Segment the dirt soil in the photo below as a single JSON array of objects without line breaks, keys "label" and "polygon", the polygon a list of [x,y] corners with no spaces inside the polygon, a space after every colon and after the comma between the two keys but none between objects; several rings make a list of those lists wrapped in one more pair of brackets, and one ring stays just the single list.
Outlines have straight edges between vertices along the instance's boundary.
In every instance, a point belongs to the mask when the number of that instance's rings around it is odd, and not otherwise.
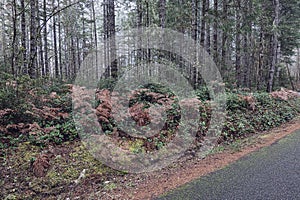
[{"label": "dirt soil", "polygon": [[[7,152],[2,152],[5,156],[1,158],[0,167],[0,199],[86,199],[99,199],[103,200],[110,199],[124,200],[129,199],[135,199],[139,200],[152,199],[195,179],[222,168],[244,156],[263,147],[268,146],[296,130],[300,128],[300,116],[292,121],[270,131],[256,134],[238,140],[232,143],[220,145],[216,147],[207,154],[205,158],[200,158],[196,153],[192,152],[187,154],[171,165],[161,170],[153,172],[138,174],[128,174],[112,170],[93,158],[84,147],[80,141],[74,141],[51,147],[47,147],[42,150],[27,143],[21,144],[15,149],[8,149]],[[42,177],[36,177],[34,174],[34,166],[32,166],[32,157],[44,159],[43,154],[49,155],[49,165],[47,158],[41,165],[45,171],[46,175]]]},{"label": "dirt soil", "polygon": [[179,162],[159,171],[146,174],[129,175],[125,175],[119,183],[131,182],[131,187],[125,184],[120,185],[108,194],[104,194],[101,199],[137,199],[141,200],[154,198],[160,195],[178,187],[195,179],[222,168],[246,155],[263,147],[269,146],[284,137],[290,134],[296,130],[300,129],[300,118],[298,117],[290,122],[282,125],[281,126],[270,131],[261,133],[257,135],[250,136],[244,139],[239,140],[232,144],[216,147],[215,151],[213,151],[203,159],[198,158],[191,155],[188,155],[182,158]]}]

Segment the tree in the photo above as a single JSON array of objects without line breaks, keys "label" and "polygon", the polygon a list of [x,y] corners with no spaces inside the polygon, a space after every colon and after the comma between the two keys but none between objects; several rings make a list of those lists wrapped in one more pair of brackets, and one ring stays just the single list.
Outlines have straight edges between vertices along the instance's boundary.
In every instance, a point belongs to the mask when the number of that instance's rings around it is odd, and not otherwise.
[{"label": "tree", "polygon": [[12,15],[13,31],[12,42],[11,49],[12,47],[11,62],[11,72],[14,76],[15,74],[15,70],[16,58],[17,44],[17,7],[16,0],[13,0],[11,8],[12,8]]},{"label": "tree", "polygon": [[235,14],[236,16],[236,25],[235,50],[235,61],[236,79],[236,83],[237,87],[240,87],[242,83],[242,75],[241,56],[241,1],[239,0],[235,0],[235,4],[236,10]]},{"label": "tree", "polygon": [[113,78],[117,78],[118,70],[117,62],[116,57],[116,53],[115,34],[115,9],[114,0],[104,0],[103,6],[104,8],[104,39],[106,43],[106,47],[105,51],[111,63],[105,63],[109,65],[109,75]]},{"label": "tree", "polygon": [[270,68],[269,73],[268,88],[268,92],[272,92],[273,88],[274,75],[276,66],[277,64],[277,59],[278,41],[278,34],[279,16],[279,9],[280,7],[279,0],[274,0],[274,19],[273,24],[272,43],[272,59]]},{"label": "tree", "polygon": [[219,18],[218,7],[218,0],[214,0],[214,25],[213,38],[213,42],[214,58],[215,62],[219,63],[218,62],[218,53],[219,55],[218,48],[218,22]]},{"label": "tree", "polygon": [[31,78],[35,78],[37,74],[36,73],[36,65],[37,47],[37,27],[36,23],[37,17],[37,1],[35,0],[31,0],[30,3],[30,60],[28,68],[28,73]]},{"label": "tree", "polygon": [[21,0],[20,2],[21,14],[21,48],[22,56],[22,61],[21,63],[23,68],[27,71],[27,53],[27,47],[26,42],[27,44],[26,23],[26,17],[25,4],[25,0]]},{"label": "tree", "polygon": [[165,28],[166,16],[166,0],[159,0],[159,7],[158,5],[159,13],[160,23],[160,27]]},{"label": "tree", "polygon": [[207,5],[206,1],[208,0],[203,0],[202,3],[202,12],[201,27],[201,31],[200,35],[201,33],[200,39],[201,37],[200,42],[200,43],[202,46],[203,48],[205,45],[205,31],[206,23],[205,19],[206,21],[206,15],[207,11],[206,7]]},{"label": "tree", "polygon": [[[16,77],[23,74],[27,74],[32,78],[47,76],[63,79],[73,79],[88,53],[99,46],[98,35],[101,31],[104,41],[108,41],[105,47],[106,76],[117,78],[119,71],[119,64],[116,57],[116,46],[114,36],[119,29],[138,27],[156,26],[164,28],[170,28],[180,32],[186,37],[190,37],[200,44],[212,55],[220,70],[224,80],[229,85],[254,89],[271,91],[284,84],[279,78],[287,77],[288,72],[286,67],[294,64],[293,56],[299,47],[300,35],[300,2],[296,0],[258,0],[254,1],[248,0],[178,0],[174,1],[160,0],[154,1],[138,0],[134,1],[130,0],[117,1],[109,0],[98,1],[92,0],[35,0],[31,1],[19,0],[7,0],[0,3],[1,37],[1,62],[6,72],[10,73]],[[142,49],[136,44],[137,51],[131,55],[128,62],[134,62],[142,60],[149,62],[159,58],[166,59],[186,68],[187,77],[194,86],[201,83],[200,75],[196,68],[184,62],[182,57],[152,49]],[[100,6],[103,6],[103,12],[97,12]],[[148,74],[159,73],[150,69]],[[98,22],[101,17],[103,23]],[[118,15],[119,11],[124,14]],[[112,63],[107,63],[108,59]]]},{"label": "tree", "polygon": [[210,55],[211,51],[211,28],[210,17],[209,13],[210,9],[210,0],[206,0],[206,7],[205,5],[206,11],[205,10],[206,14],[206,19],[202,19],[205,20],[207,20],[206,25],[206,50]]},{"label": "tree", "polygon": [[43,27],[44,25],[43,32],[44,48],[45,65],[44,67],[45,69],[45,75],[47,75],[48,77],[50,70],[49,71],[48,56],[48,39],[47,35],[48,37],[47,20],[47,0],[43,0]]}]

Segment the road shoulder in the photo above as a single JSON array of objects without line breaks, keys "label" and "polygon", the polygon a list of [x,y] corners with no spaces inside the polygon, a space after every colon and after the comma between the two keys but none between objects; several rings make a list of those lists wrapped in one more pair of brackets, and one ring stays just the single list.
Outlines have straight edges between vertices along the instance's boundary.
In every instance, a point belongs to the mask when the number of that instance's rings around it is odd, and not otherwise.
[{"label": "road shoulder", "polygon": [[223,168],[245,156],[264,147],[269,146],[288,135],[299,129],[300,129],[300,117],[298,117],[291,121],[271,130],[241,139],[229,145],[219,146],[215,148],[212,152],[203,159],[187,155],[187,156],[179,160],[179,162],[159,171],[143,174],[134,175],[130,174],[125,175],[121,180],[117,180],[115,181],[126,183],[130,182],[131,184],[125,184],[119,185],[118,189],[110,194],[111,197],[115,197],[119,199],[151,199],[159,196],[182,185],[215,171]]}]

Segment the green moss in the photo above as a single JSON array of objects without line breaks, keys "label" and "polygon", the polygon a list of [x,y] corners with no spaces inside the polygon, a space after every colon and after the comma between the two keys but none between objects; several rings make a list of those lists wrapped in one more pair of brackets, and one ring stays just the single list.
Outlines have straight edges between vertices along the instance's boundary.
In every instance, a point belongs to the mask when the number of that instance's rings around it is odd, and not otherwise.
[{"label": "green moss", "polygon": [[145,151],[143,147],[144,143],[143,140],[136,140],[131,142],[130,143],[129,150],[133,153],[140,153]]},{"label": "green moss", "polygon": [[109,171],[110,169],[102,164],[101,162],[95,159],[85,147],[82,143],[80,146],[76,147],[72,153],[70,153],[70,156],[74,161],[73,165],[76,165],[80,170],[76,172],[78,172],[78,176],[83,169],[88,169],[87,174],[87,175],[92,174],[102,174]]},{"label": "green moss", "polygon": [[25,143],[21,143],[18,147],[17,150],[17,154],[19,154],[18,158],[22,159],[24,162],[28,162],[29,161],[33,158],[39,153],[41,149],[39,147],[31,145],[29,142],[23,142]]},{"label": "green moss", "polygon": [[[50,159],[50,167],[44,177],[39,178],[35,177],[32,171],[32,161],[42,152],[41,148],[30,144],[29,142],[22,143],[16,148],[11,150],[8,154],[6,161],[10,171],[11,176],[3,180],[0,180],[0,186],[10,184],[17,189],[14,192],[9,189],[5,189],[1,195],[0,193],[0,199],[3,199],[7,197],[16,197],[16,199],[40,199],[45,195],[52,197],[56,197],[57,194],[63,193],[65,188],[74,183],[78,178],[83,170],[86,169],[85,177],[96,174],[105,176],[109,173],[119,174],[120,173],[107,167],[93,157],[83,143],[78,141],[68,143],[63,145],[54,147],[60,149],[53,152],[61,152],[61,154],[54,155],[54,157]],[[30,194],[22,194],[20,189],[34,191]],[[113,185],[108,188],[114,188]],[[10,194],[14,196],[7,196]]]},{"label": "green moss", "polygon": [[62,177],[66,179],[70,179],[74,180],[78,178],[80,174],[80,171],[76,170],[74,167],[74,166],[67,168],[62,175]]},{"label": "green moss", "polygon": [[107,183],[104,187],[104,189],[109,191],[112,190],[116,189],[117,187],[118,186],[114,183]]}]

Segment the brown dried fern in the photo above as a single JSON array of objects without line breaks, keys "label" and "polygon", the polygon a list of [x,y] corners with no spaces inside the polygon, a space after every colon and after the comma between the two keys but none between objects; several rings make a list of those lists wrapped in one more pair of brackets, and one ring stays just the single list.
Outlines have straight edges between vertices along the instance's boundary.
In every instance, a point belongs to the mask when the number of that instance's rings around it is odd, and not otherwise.
[{"label": "brown dried fern", "polygon": [[33,164],[33,171],[36,177],[43,177],[45,176],[48,169],[50,165],[49,160],[50,162],[49,156],[46,154],[40,154],[36,159]]}]

